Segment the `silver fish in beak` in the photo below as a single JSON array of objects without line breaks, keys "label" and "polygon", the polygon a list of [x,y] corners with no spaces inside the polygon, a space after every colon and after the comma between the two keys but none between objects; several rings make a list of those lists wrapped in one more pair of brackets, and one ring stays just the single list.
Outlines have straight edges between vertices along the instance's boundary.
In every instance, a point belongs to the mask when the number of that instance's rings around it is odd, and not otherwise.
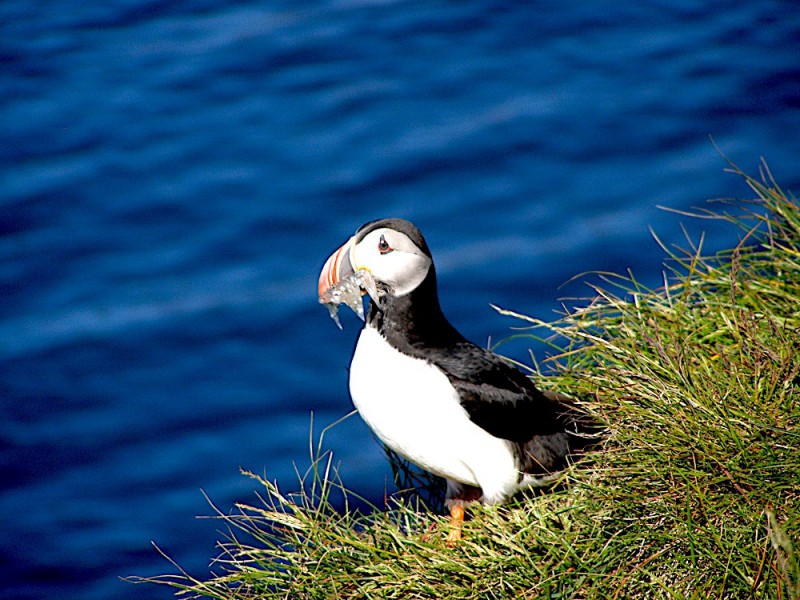
[{"label": "silver fish in beak", "polygon": [[337,313],[340,305],[344,304],[353,310],[363,321],[365,317],[362,296],[367,292],[374,302],[378,302],[378,292],[373,278],[370,272],[364,269],[354,270],[352,258],[354,238],[350,238],[347,242],[328,257],[321,271],[318,282],[318,294],[319,302],[327,307],[331,317],[340,329],[342,329]]}]

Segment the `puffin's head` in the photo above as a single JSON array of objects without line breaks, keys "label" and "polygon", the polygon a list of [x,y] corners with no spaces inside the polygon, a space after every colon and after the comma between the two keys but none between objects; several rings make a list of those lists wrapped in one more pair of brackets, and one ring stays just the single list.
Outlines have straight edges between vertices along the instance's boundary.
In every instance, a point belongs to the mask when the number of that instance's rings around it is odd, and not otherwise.
[{"label": "puffin's head", "polygon": [[410,293],[424,281],[433,266],[431,254],[423,237],[417,228],[411,223],[402,219],[390,218],[370,222],[360,227],[356,233],[327,259],[321,272],[318,284],[319,297],[346,277],[359,270],[369,271],[381,293],[399,297]]}]

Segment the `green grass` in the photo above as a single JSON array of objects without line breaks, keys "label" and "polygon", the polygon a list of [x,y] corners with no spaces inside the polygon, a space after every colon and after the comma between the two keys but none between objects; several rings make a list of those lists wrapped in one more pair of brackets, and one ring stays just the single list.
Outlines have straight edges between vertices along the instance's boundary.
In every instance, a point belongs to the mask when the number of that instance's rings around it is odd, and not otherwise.
[{"label": "green grass", "polygon": [[[525,495],[502,507],[476,507],[464,528],[464,540],[452,549],[444,544],[448,520],[412,495],[402,495],[366,513],[331,508],[331,494],[353,498],[336,476],[331,455],[319,447],[297,494],[285,495],[266,479],[252,476],[261,490],[259,503],[216,515],[229,532],[212,569],[218,574],[201,581],[181,571],[146,581],[174,586],[179,595],[225,599],[276,598],[753,598],[800,599],[800,555],[795,547],[800,533],[800,211],[796,200],[779,189],[764,165],[757,180],[732,167],[756,196],[751,200],[724,203],[698,215],[726,220],[741,230],[739,246],[707,258],[700,243],[685,250],[667,248],[665,286],[648,290],[630,275],[596,274],[591,298],[552,323],[501,310],[526,321],[527,334],[552,344],[558,355],[535,368],[534,380],[542,387],[572,393],[609,431],[600,449],[570,469],[550,492]],[[400,475],[419,477],[399,464]],[[435,487],[429,504],[438,503]]]}]

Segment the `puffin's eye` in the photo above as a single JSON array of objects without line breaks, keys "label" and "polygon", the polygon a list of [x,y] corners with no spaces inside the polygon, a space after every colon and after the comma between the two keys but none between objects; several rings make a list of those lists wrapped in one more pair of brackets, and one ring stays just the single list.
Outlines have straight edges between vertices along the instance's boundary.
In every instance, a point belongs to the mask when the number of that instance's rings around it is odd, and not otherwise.
[{"label": "puffin's eye", "polygon": [[378,249],[381,254],[386,254],[390,253],[393,249],[391,247],[385,239],[384,235],[381,235],[378,245]]}]

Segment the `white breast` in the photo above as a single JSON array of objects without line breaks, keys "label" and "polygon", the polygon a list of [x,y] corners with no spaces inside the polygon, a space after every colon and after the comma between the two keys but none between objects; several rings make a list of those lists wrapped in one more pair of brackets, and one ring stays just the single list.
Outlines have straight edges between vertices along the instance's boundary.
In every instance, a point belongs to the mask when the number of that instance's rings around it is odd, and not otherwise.
[{"label": "white breast", "polygon": [[517,486],[518,473],[509,443],[493,436],[473,423],[459,402],[457,393],[444,373],[430,363],[405,355],[394,348],[374,328],[367,326],[361,332],[350,368],[350,391],[353,402],[364,420],[388,447],[417,465],[435,474],[464,483],[482,487],[487,501],[498,501]]}]

